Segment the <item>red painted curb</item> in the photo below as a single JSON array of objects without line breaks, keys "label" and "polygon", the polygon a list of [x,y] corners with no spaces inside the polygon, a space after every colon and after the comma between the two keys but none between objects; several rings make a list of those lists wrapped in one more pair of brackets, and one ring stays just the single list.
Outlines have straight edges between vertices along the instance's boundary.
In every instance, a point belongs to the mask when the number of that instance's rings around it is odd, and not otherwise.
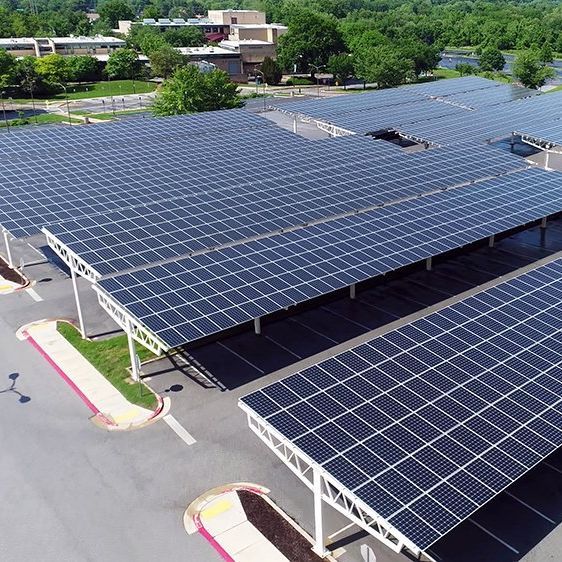
[{"label": "red painted curb", "polygon": [[200,519],[199,514],[194,517],[194,521],[197,527],[198,531],[211,545],[223,559],[227,562],[235,562],[234,558],[232,558],[214,538],[210,534],[203,526]]},{"label": "red painted curb", "polygon": [[108,420],[103,414],[86,396],[78,387],[54,361],[48,354],[26,330],[23,334],[31,344],[40,354],[53,368],[59,375],[74,391],[86,405],[95,415],[100,417],[105,424],[109,425],[115,425]]}]

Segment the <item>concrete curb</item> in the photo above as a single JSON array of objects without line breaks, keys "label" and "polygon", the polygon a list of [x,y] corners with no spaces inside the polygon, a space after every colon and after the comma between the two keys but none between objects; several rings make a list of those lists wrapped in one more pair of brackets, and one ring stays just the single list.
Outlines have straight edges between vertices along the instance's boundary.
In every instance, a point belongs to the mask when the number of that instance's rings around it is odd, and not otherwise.
[{"label": "concrete curb", "polygon": [[156,422],[168,413],[171,407],[171,401],[169,397],[162,398],[145,383],[141,380],[141,384],[156,396],[158,405],[148,418],[140,422],[124,424],[119,424],[112,420],[110,416],[99,410],[92,402],[61,368],[55,361],[28,332],[31,327],[49,322],[55,322],[62,321],[74,325],[74,323],[66,319],[44,319],[30,323],[19,328],[16,333],[19,340],[25,340],[29,342],[78,396],[93,414],[90,419],[95,426],[108,431],[129,431],[143,428]]}]

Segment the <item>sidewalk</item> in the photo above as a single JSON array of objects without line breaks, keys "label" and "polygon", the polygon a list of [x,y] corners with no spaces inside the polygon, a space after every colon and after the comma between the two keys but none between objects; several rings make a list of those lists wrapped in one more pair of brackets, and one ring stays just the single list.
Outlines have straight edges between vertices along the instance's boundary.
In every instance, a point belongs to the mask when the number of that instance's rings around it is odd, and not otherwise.
[{"label": "sidewalk", "polygon": [[62,336],[57,330],[55,321],[45,321],[32,324],[23,328],[20,333],[22,338],[28,340],[55,369],[58,373],[74,390],[97,417],[97,421],[111,429],[131,429],[145,424],[156,419],[162,410],[163,404],[159,397],[159,406],[155,412],[131,403]]}]

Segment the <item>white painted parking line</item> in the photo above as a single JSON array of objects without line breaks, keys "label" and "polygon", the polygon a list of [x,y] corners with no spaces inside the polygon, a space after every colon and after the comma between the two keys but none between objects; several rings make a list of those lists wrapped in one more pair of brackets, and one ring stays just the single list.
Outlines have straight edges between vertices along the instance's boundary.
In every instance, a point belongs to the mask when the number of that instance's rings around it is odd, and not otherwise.
[{"label": "white painted parking line", "polygon": [[557,472],[561,474],[562,474],[562,470],[551,464],[547,462],[543,462],[544,465]]},{"label": "white painted parking line", "polygon": [[525,502],[511,493],[509,492],[505,492],[508,496],[512,498],[524,506],[550,523],[556,526],[556,522],[535,508]]},{"label": "white painted parking line", "polygon": [[299,360],[303,359],[303,357],[299,356],[299,355],[280,343],[275,340],[269,336],[265,336],[265,338],[272,342],[275,345],[279,347],[287,352],[292,355]]},{"label": "white painted parking line", "polygon": [[516,554],[519,554],[519,551],[509,544],[475,521],[469,517],[468,521],[469,521],[481,530],[496,540],[501,544]]},{"label": "white painted parking line", "polygon": [[26,291],[31,297],[35,302],[39,302],[43,301],[43,299],[34,289],[30,288],[29,287]]},{"label": "white painted parking line", "polygon": [[218,342],[218,345],[222,347],[237,357],[263,375],[265,372],[257,366],[238,353],[231,349],[227,346],[221,342]]},{"label": "white painted parking line", "polygon": [[188,445],[192,445],[197,442],[194,437],[170,414],[168,414],[163,417],[163,419],[172,430]]}]

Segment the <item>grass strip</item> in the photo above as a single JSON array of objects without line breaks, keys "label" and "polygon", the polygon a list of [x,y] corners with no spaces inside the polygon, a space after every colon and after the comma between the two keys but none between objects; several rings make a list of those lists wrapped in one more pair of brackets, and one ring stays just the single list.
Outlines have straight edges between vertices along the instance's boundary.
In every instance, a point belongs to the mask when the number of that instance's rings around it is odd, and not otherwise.
[{"label": "grass strip", "polygon": [[[78,351],[130,402],[151,409],[155,409],[157,402],[156,396],[141,384],[132,384],[128,369],[130,365],[127,336],[121,335],[106,339],[93,341],[83,339],[77,329],[69,323],[63,322],[57,322],[57,331]],[[136,352],[142,362],[155,357],[153,353],[136,343]]]}]

